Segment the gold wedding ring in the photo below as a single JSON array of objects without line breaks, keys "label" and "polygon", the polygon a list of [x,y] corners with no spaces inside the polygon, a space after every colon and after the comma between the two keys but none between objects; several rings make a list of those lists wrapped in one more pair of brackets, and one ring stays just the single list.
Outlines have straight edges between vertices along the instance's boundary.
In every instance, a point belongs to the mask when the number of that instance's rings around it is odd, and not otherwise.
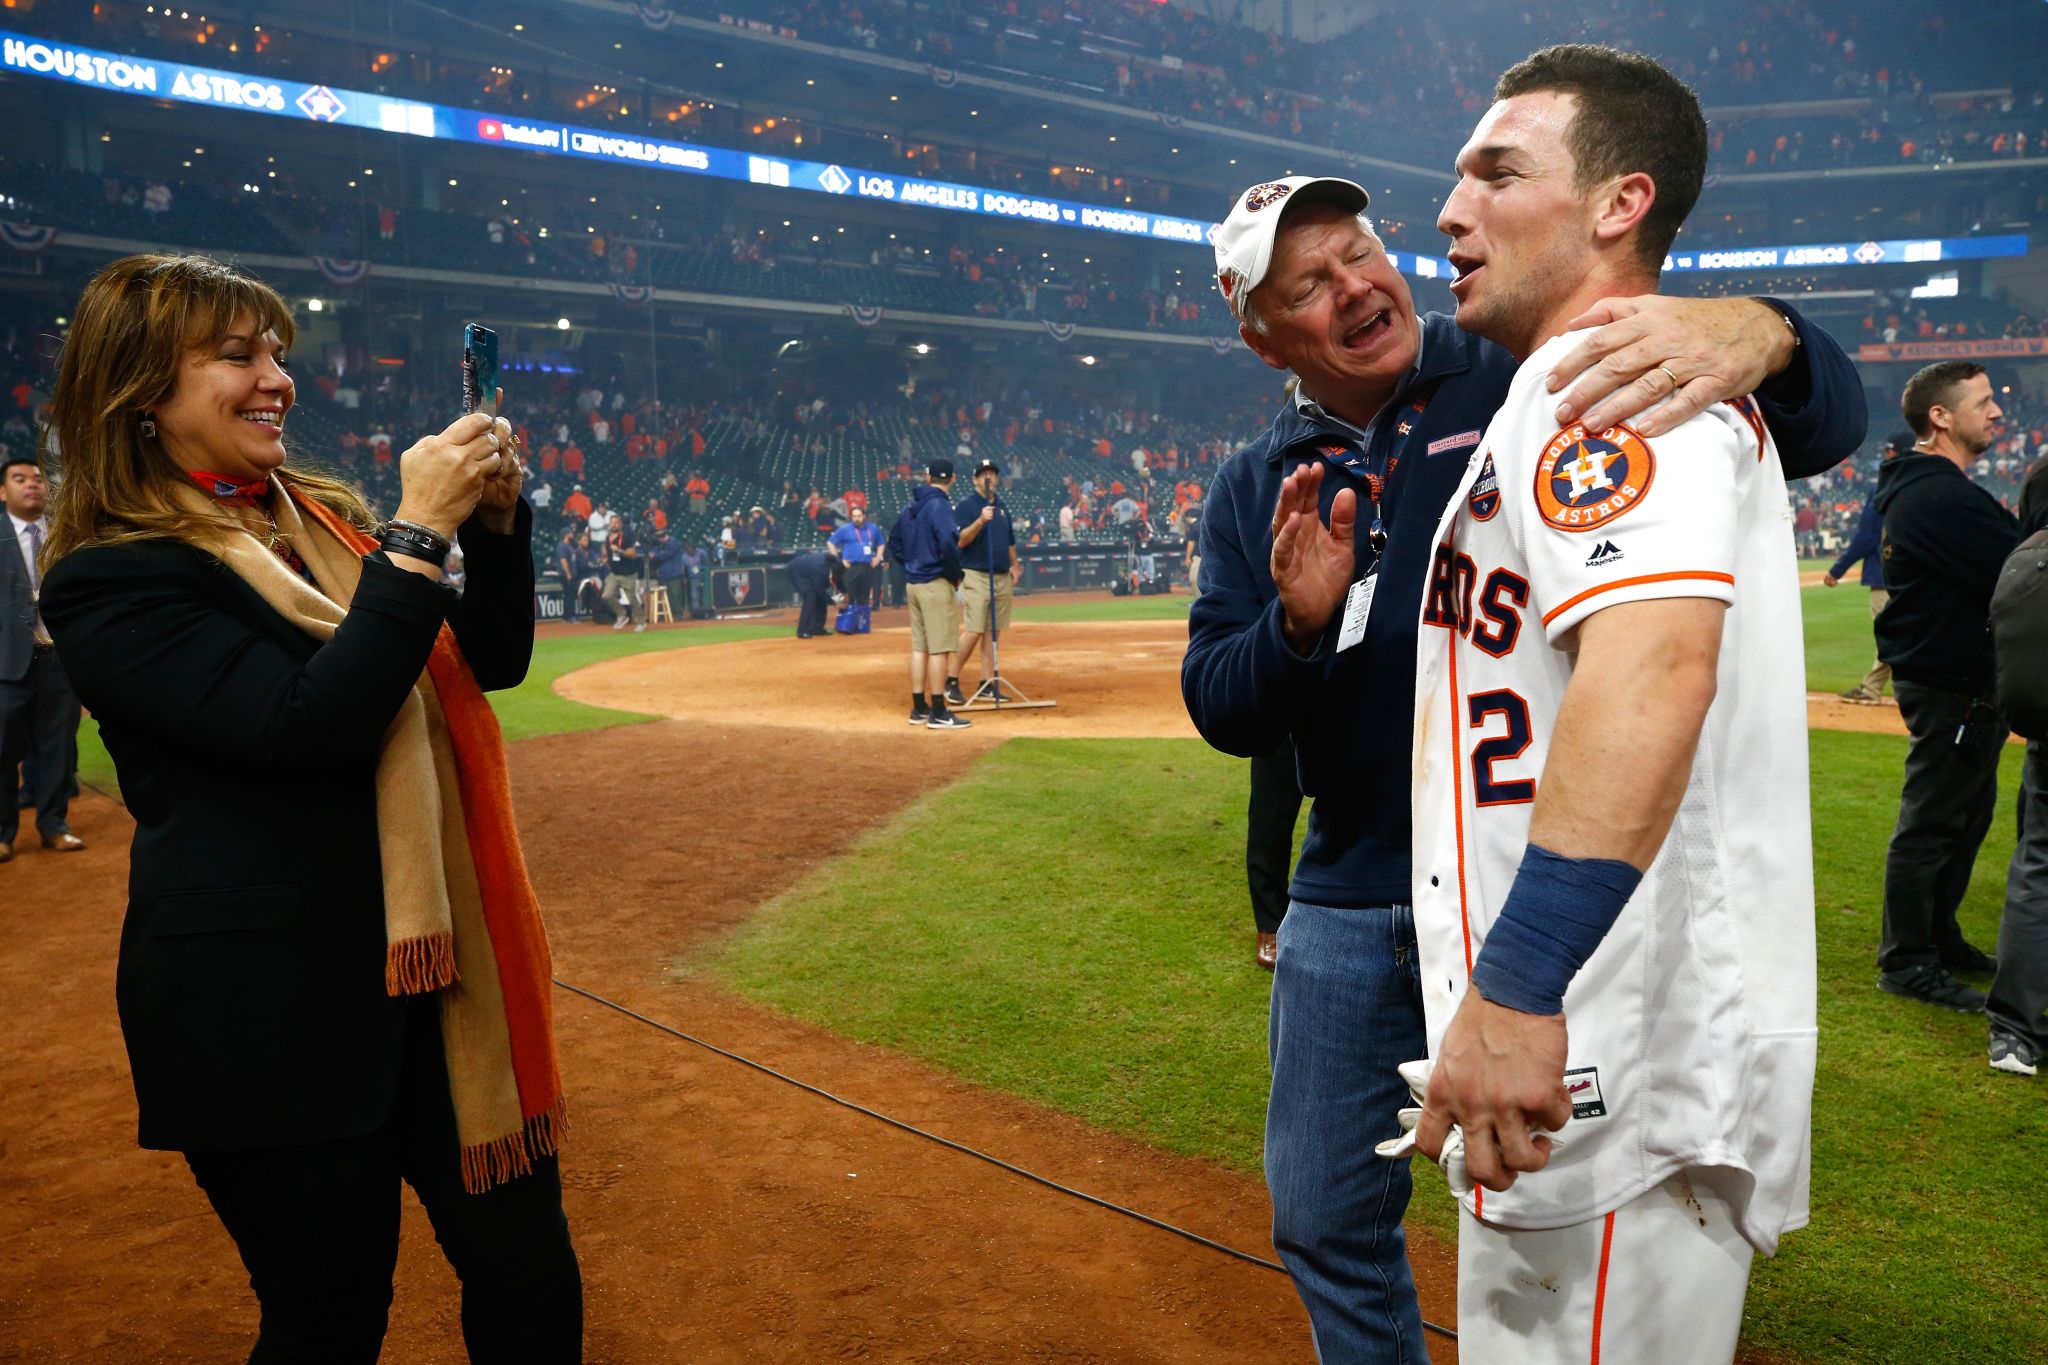
[{"label": "gold wedding ring", "polygon": [[1664,363],[1653,367],[1666,374],[1672,384],[1672,392],[1676,392],[1682,385],[1675,374]]}]

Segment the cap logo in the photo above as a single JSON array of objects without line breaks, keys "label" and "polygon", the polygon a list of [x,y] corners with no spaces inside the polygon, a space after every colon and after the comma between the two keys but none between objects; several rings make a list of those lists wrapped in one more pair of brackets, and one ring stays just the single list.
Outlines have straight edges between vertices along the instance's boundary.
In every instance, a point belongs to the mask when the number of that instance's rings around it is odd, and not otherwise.
[{"label": "cap logo", "polygon": [[1281,182],[1270,182],[1253,187],[1245,193],[1244,207],[1249,212],[1258,212],[1284,199],[1294,187]]}]

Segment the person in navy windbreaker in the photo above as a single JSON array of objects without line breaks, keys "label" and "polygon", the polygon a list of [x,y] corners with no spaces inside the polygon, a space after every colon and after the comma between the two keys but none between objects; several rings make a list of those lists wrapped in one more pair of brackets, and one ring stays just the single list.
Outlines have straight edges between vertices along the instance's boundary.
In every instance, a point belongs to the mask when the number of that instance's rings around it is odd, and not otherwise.
[{"label": "person in navy windbreaker", "polygon": [[[1873,623],[1891,597],[1884,582],[1882,549],[1883,513],[1877,509],[1874,491],[1866,501],[1853,536],[1836,562],[1823,576],[1823,585],[1834,588],[1859,561],[1862,565],[1861,584],[1869,590],[1870,610]],[[1876,658],[1861,680],[1839,694],[1846,700],[1868,703],[1881,702],[1891,678],[1891,666]],[[1887,438],[1882,459],[1889,460],[1914,448],[1911,431],[1900,431]]]},{"label": "person in navy windbreaker", "polygon": [[952,461],[940,457],[927,464],[927,482],[916,489],[894,524],[886,548],[887,560],[903,567],[908,583],[911,636],[910,670],[912,701],[909,723],[933,729],[964,729],[972,723],[948,709],[945,684],[958,643],[959,613],[954,592],[964,577],[950,491],[955,477]]}]

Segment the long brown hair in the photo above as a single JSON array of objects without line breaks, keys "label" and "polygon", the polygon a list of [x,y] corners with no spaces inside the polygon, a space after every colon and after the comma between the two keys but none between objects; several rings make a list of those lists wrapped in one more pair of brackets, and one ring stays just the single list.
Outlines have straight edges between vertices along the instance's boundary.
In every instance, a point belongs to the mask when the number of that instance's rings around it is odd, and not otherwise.
[{"label": "long brown hair", "polygon": [[[170,396],[188,354],[232,333],[237,319],[253,315],[258,329],[273,329],[288,349],[297,330],[286,303],[272,287],[205,256],[145,254],[123,258],[102,269],[84,289],[62,352],[43,439],[46,468],[52,437],[62,474],[55,487],[45,567],[83,546],[169,538],[203,541],[214,523],[180,505],[173,493],[187,478],[157,440],[143,435],[140,421],[149,410]],[[370,528],[375,520],[360,495],[337,479],[287,465],[275,473],[286,486],[320,502],[358,526]]]}]

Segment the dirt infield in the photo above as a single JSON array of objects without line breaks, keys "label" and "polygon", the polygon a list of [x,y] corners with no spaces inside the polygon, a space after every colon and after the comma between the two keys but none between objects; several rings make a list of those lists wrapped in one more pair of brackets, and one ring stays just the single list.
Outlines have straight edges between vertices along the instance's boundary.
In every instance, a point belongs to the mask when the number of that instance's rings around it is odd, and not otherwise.
[{"label": "dirt infield", "polygon": [[[562,1168],[588,1294],[588,1358],[596,1363],[806,1361],[1300,1362],[1313,1357],[1305,1317],[1284,1278],[1021,1180],[781,1084],[565,991],[555,1001],[573,1125]],[[944,735],[905,727],[904,633],[886,627],[868,638],[757,641],[621,658],[563,679],[565,696],[673,719],[522,743],[511,756],[520,823],[563,980],[907,1121],[1258,1255],[1270,1256],[1268,1196],[1258,1179],[1169,1155],[748,1005],[687,974],[691,952],[1006,737],[1191,735],[1177,692],[1182,622],[1018,625],[1009,637],[1012,676],[1059,708],[977,716],[974,730]],[[254,1334],[255,1309],[233,1249],[177,1158],[133,1147],[133,1100],[112,1005],[113,960],[123,905],[129,820],[115,803],[91,795],[73,808],[89,851],[62,858],[29,848],[0,874],[0,981],[13,1017],[0,1052],[0,1082],[12,1101],[0,1123],[0,1231],[16,1268],[0,1284],[0,1361],[202,1362],[239,1358]],[[409,1194],[387,1361],[437,1365],[461,1360],[454,1282]],[[1454,1321],[1455,1255],[1423,1235],[1410,1241],[1426,1316]],[[866,795],[859,805],[808,798],[819,773],[859,767]],[[1434,1358],[1455,1363],[1455,1345],[1431,1338]]]},{"label": "dirt infield", "polygon": [[[557,684],[557,691],[572,700],[703,724],[745,724],[849,734],[904,734],[909,701],[907,627],[880,625],[871,635],[748,641],[704,649],[631,655],[568,675]],[[1179,668],[1188,630],[1184,622],[1170,621],[1019,623],[1004,633],[1001,648],[1004,676],[1034,698],[1058,701],[1052,709],[1007,710],[1001,715],[970,713],[972,731],[919,737],[947,745],[989,744],[1018,735],[1061,738],[1196,737],[1179,693]],[[962,686],[971,691],[979,675],[978,658]]]}]

